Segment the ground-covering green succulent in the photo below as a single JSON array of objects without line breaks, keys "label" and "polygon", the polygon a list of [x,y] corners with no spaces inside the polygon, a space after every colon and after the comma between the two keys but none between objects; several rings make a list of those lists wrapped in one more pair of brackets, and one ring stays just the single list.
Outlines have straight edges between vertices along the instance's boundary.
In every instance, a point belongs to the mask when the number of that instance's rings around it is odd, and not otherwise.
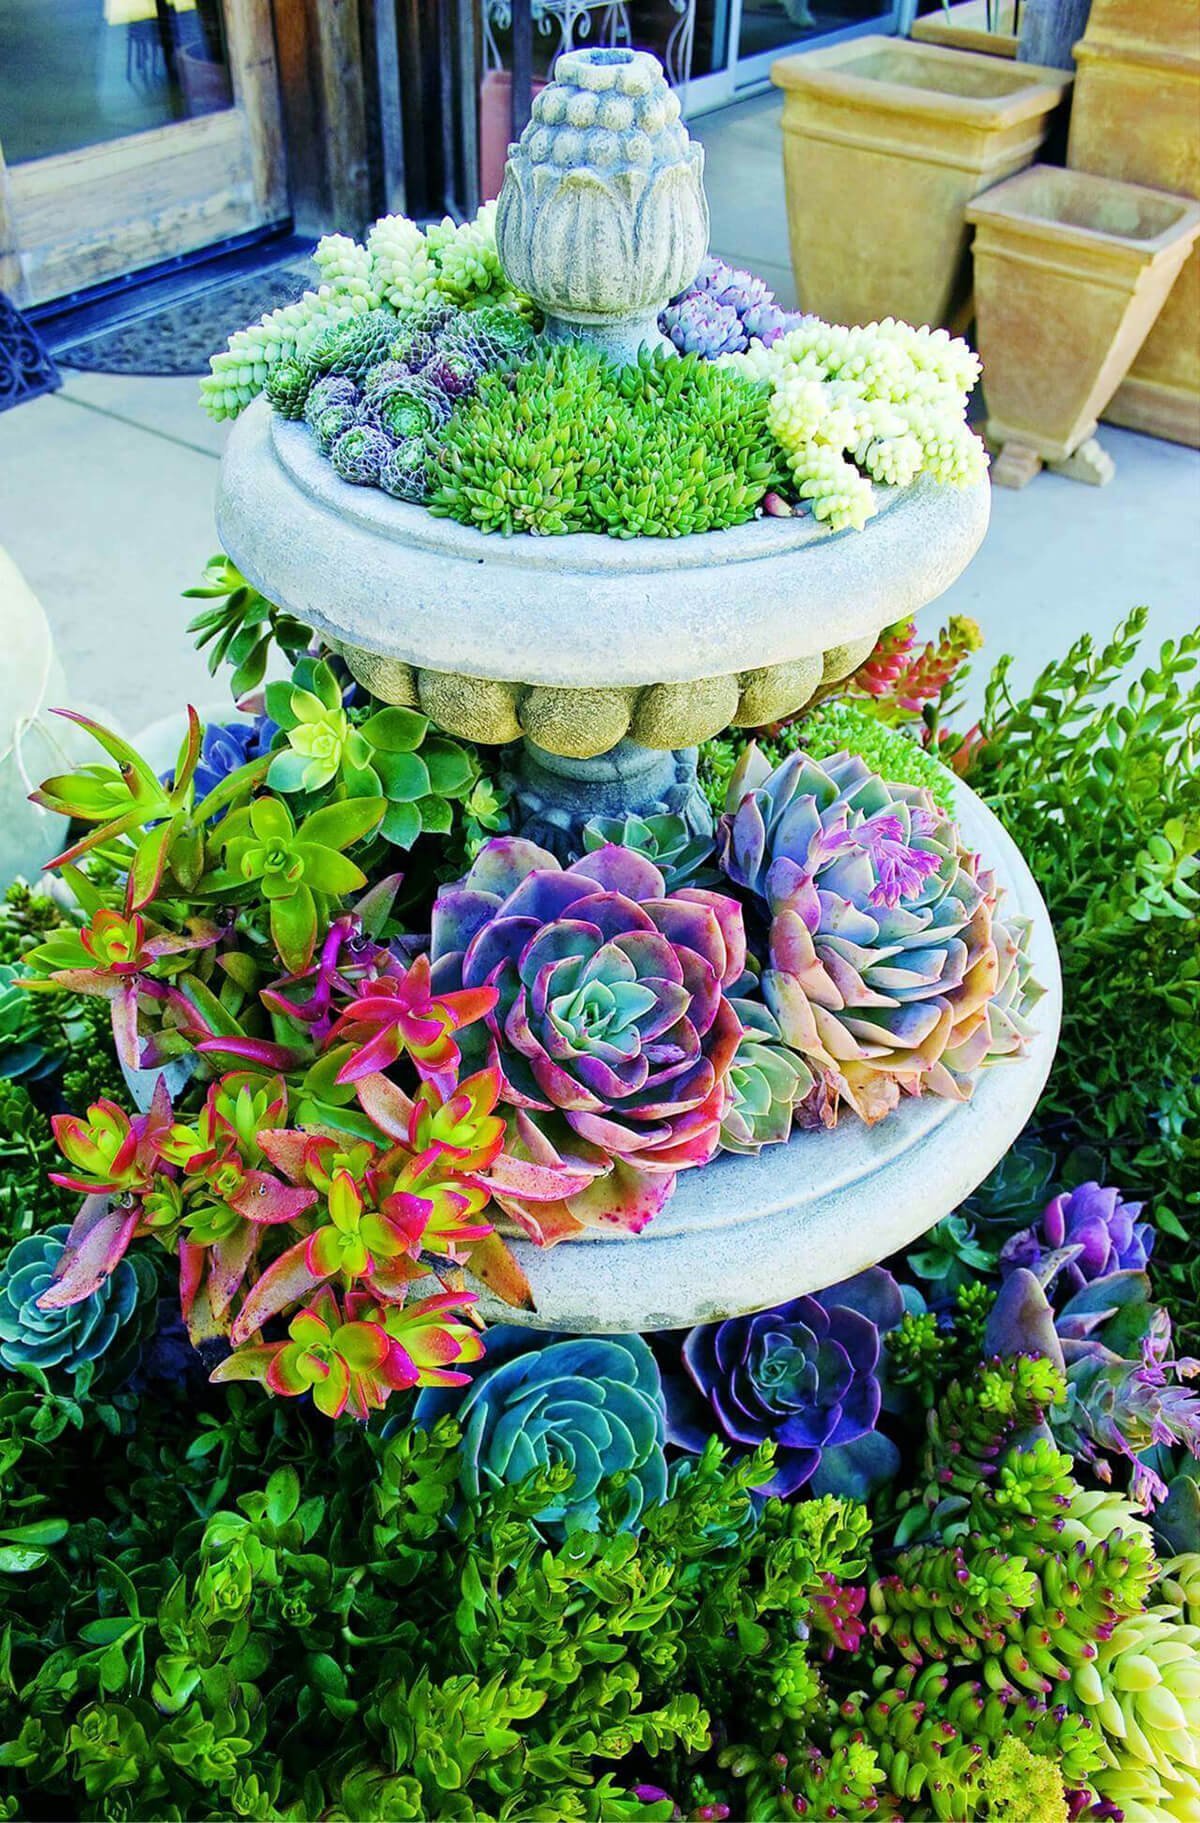
[{"label": "ground-covering green succulent", "polygon": [[696,358],[645,354],[622,370],[580,347],[567,345],[550,350],[518,367],[514,376],[485,375],[474,398],[458,407],[446,428],[431,470],[430,510],[491,531],[551,534],[591,530],[619,536],[678,536],[735,525],[753,517],[764,495],[780,478],[766,417],[767,389]]}]

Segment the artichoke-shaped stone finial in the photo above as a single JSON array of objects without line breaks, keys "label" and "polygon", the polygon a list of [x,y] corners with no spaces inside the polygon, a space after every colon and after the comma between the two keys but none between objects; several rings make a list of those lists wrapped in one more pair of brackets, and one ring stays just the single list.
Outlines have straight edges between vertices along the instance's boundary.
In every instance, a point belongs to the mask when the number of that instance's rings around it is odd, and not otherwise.
[{"label": "artichoke-shaped stone finial", "polygon": [[708,214],[702,181],[703,151],[680,122],[680,106],[654,56],[626,49],[588,48],[561,55],[552,81],[535,100],[531,121],[510,152],[497,216],[497,245],[508,279],[543,307],[551,337],[584,336],[618,359],[632,359],[641,346],[663,343],[656,319],[663,305],[693,280],[707,249]]}]

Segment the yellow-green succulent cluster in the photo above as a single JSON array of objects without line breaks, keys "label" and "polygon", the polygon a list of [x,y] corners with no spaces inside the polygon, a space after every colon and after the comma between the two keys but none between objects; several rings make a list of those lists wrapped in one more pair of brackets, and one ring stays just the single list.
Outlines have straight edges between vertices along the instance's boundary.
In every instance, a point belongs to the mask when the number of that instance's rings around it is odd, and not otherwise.
[{"label": "yellow-green succulent cluster", "polygon": [[382,310],[395,314],[430,304],[449,303],[465,309],[485,304],[528,309],[528,303],[507,284],[495,249],[495,203],[488,203],[471,222],[456,224],[448,218],[424,231],[402,215],[383,217],[372,226],[364,246],[345,234],[329,234],[319,242],[313,256],[320,282],[296,302],[267,313],[259,322],[231,336],[226,347],[211,358],[210,373],[201,381],[201,401],[208,414],[218,420],[235,417],[262,391],[279,363],[307,356],[318,335],[352,318]]},{"label": "yellow-green succulent cluster", "polygon": [[697,357],[645,353],[621,369],[583,347],[567,344],[533,357],[512,375],[484,375],[475,396],[456,408],[431,468],[431,511],[490,531],[556,534],[590,531],[620,536],[678,536],[732,526],[753,517],[765,493],[779,478],[777,454],[767,425],[767,388]]},{"label": "yellow-green succulent cluster", "polygon": [[873,485],[906,486],[923,474],[952,485],[968,486],[985,474],[986,450],[966,423],[967,398],[980,373],[978,359],[965,343],[940,329],[914,328],[890,319],[860,327],[833,326],[814,318],[766,345],[756,340],[746,352],[724,357],[722,363],[772,385],[769,419],[801,498],[810,501],[814,515],[834,529],[861,528],[878,508]]}]

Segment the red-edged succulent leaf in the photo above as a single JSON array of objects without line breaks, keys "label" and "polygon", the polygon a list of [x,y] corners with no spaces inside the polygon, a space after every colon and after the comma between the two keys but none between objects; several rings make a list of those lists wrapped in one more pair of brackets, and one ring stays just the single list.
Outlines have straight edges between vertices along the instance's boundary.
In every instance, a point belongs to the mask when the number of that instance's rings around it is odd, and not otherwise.
[{"label": "red-edged succulent leaf", "polygon": [[86,1199],[73,1223],[49,1287],[37,1300],[38,1308],[49,1310],[66,1308],[92,1295],[112,1273],[129,1246],[140,1218],[140,1206],[112,1206],[107,1197],[96,1195]]},{"label": "red-edged succulent leaf", "polygon": [[238,1348],[217,1365],[209,1377],[212,1384],[225,1384],[240,1381],[255,1381],[261,1384],[267,1384],[268,1371],[273,1361],[286,1345],[283,1341],[248,1345]]},{"label": "red-edged succulent leaf", "polygon": [[251,1289],[230,1331],[230,1338],[235,1347],[246,1340],[268,1320],[296,1303],[321,1282],[320,1276],[312,1271],[308,1262],[308,1241],[306,1237],[284,1252],[267,1268]]},{"label": "red-edged succulent leaf", "polygon": [[476,1243],[467,1255],[467,1267],[470,1272],[507,1304],[515,1308],[535,1310],[536,1306],[528,1279],[512,1251],[499,1234],[493,1230],[486,1238]]},{"label": "red-edged succulent leaf", "polygon": [[285,1185],[268,1173],[252,1169],[246,1171],[241,1184],[229,1201],[229,1206],[249,1222],[259,1225],[271,1225],[293,1221],[319,1199],[314,1189]]}]

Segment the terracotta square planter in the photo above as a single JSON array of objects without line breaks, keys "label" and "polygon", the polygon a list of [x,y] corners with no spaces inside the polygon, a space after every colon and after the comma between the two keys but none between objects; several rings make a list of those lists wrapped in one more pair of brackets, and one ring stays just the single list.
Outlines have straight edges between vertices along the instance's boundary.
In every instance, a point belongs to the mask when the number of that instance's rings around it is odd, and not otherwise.
[{"label": "terracotta square planter", "polygon": [[[1076,168],[1200,198],[1200,11],[1195,0],[1093,0],[1087,31],[1076,48],[1077,84],[1071,123],[1068,162]],[[1194,446],[1200,446],[1200,250],[1193,251],[1127,379],[1104,414],[1110,421]]]},{"label": "terracotta square planter", "polygon": [[1044,461],[1095,483],[1111,478],[1112,462],[1090,441],[1098,418],[1129,369],[1200,231],[1200,206],[1166,194],[1078,172],[1037,165],[971,202],[966,213],[976,227],[974,249],[977,346],[983,362],[989,439],[1002,447],[992,478],[1002,484],[1023,485]]},{"label": "terracotta square planter", "polygon": [[989,32],[987,22],[987,0],[959,0],[958,4],[945,8],[941,6],[914,21],[910,36],[915,41],[1012,59],[1016,58],[1018,38],[1013,26],[1015,9],[1014,0],[993,0],[993,16],[998,28]]},{"label": "terracotta square planter", "polygon": [[792,256],[801,306],[836,322],[862,323],[892,315],[916,324],[947,324],[969,297],[968,238],[964,209],[971,197],[1032,162],[1072,81],[1068,73],[884,36],[867,36],[775,63],[771,79],[786,92],[783,119],[785,171]]}]

